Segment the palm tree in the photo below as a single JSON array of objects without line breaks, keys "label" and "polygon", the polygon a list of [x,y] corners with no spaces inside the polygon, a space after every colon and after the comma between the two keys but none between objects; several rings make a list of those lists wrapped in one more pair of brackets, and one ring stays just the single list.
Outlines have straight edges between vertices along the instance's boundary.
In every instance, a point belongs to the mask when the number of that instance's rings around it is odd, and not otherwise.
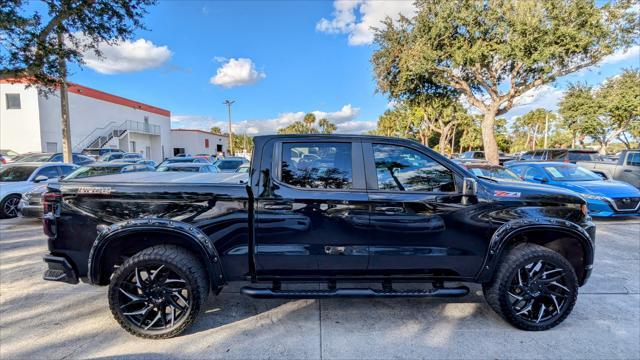
[{"label": "palm tree", "polygon": [[323,134],[331,134],[335,131],[337,130],[337,126],[325,118],[321,119],[320,119],[318,123],[320,128],[320,132]]}]

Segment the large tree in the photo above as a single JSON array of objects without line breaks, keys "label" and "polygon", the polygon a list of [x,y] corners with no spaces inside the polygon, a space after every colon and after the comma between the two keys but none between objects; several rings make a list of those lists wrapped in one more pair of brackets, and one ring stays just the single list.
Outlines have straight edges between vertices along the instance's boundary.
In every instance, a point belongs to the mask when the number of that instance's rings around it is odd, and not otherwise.
[{"label": "large tree", "polygon": [[601,88],[597,90],[595,95],[597,100],[601,105],[603,115],[609,117],[611,121],[615,126],[617,130],[615,135],[629,150],[630,144],[627,134],[633,134],[640,126],[640,70],[636,69],[628,69],[619,75],[606,80]]},{"label": "large tree", "polygon": [[631,12],[633,1],[623,0],[598,7],[590,0],[531,0],[513,1],[509,0],[463,1],[417,0],[416,4],[418,9],[417,15],[410,19],[402,16],[397,22],[387,19],[381,28],[376,30],[376,43],[378,47],[372,57],[378,89],[394,98],[413,97],[416,93],[427,92],[439,87],[450,87],[463,95],[468,103],[483,113],[481,124],[483,142],[486,158],[493,163],[498,163],[498,148],[495,133],[496,117],[509,111],[518,97],[528,91],[557,78],[595,64],[608,55],[631,44],[637,34],[638,24],[637,13]]},{"label": "large tree", "polygon": [[66,77],[68,63],[83,64],[83,54],[90,51],[102,57],[99,46],[103,44],[112,44],[131,37],[135,29],[142,27],[141,19],[146,13],[146,7],[155,3],[155,0],[45,0],[39,1],[47,11],[40,11],[41,6],[33,6],[22,0],[3,0],[0,7],[0,80],[27,80],[33,85],[42,85],[38,88],[49,92],[60,87],[62,117],[63,149],[65,161],[71,162],[71,151]]}]

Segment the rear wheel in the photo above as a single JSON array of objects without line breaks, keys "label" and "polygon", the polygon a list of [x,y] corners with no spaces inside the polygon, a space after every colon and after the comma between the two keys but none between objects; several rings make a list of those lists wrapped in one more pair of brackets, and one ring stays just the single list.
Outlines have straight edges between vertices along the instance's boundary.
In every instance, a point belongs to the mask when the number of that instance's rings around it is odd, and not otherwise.
[{"label": "rear wheel", "polygon": [[208,280],[203,266],[194,255],[180,247],[165,245],[148,248],[127,259],[123,265],[117,269],[111,280],[109,288],[109,303],[112,314],[123,328],[134,335],[145,338],[168,338],[178,335],[194,322],[204,303],[208,294]]},{"label": "rear wheel", "polygon": [[12,218],[17,217],[18,213],[18,206],[21,198],[17,195],[9,195],[3,199],[0,203],[0,218]]},{"label": "rear wheel", "polygon": [[545,330],[554,327],[563,321],[571,312],[576,302],[578,290],[578,282],[573,268],[567,260],[557,252],[535,244],[523,244],[510,251],[499,266],[495,276],[493,282],[483,286],[484,295],[490,306],[509,323],[521,329],[533,331]]}]

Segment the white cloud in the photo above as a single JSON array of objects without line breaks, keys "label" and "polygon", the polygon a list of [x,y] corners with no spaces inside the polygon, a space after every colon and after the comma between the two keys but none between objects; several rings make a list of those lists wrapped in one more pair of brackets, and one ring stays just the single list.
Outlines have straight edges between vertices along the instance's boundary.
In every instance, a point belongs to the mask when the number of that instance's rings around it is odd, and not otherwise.
[{"label": "white cloud", "polygon": [[[301,111],[299,112],[288,112],[280,114],[277,118],[246,120],[232,123],[234,133],[246,133],[249,135],[255,135],[274,134],[281,128],[303,119],[306,112]],[[376,121],[359,121],[355,120],[359,112],[359,108],[353,107],[350,103],[343,106],[340,110],[332,112],[328,112],[316,110],[311,112],[319,119],[326,118],[336,124],[338,133],[347,133],[358,134],[373,129],[376,125]],[[225,120],[218,120],[212,117],[195,115],[174,115],[171,119],[173,128],[190,128],[195,129],[208,130],[212,127],[217,126],[226,131],[228,124]]]},{"label": "white cloud", "polygon": [[[141,71],[152,68],[157,68],[169,60],[172,54],[167,46],[157,46],[150,41],[142,38],[134,41],[122,41],[112,45],[105,43],[99,44],[99,49],[103,56],[98,58],[93,51],[88,51],[83,54],[83,58],[87,66],[102,74],[114,74]],[[74,35],[77,37],[83,35]]]},{"label": "white cloud", "polygon": [[316,30],[322,32],[333,34],[348,34],[348,41],[350,45],[360,45],[371,44],[374,39],[374,34],[372,28],[379,27],[381,21],[388,17],[392,18],[394,21],[398,19],[400,14],[411,17],[415,14],[416,10],[413,0],[334,0],[334,6],[333,19],[329,20],[323,17],[316,25]]},{"label": "white cloud", "polygon": [[503,116],[509,120],[511,120],[523,115],[532,110],[539,108],[543,108],[552,111],[557,111],[558,107],[558,104],[564,95],[564,90],[555,87],[547,84],[530,90],[519,97],[514,103],[514,107]]},{"label": "white cloud", "polygon": [[606,56],[599,64],[600,65],[609,64],[613,64],[628,60],[635,59],[640,63],[640,45],[636,45],[627,49],[619,50],[610,55]]},{"label": "white cloud", "polygon": [[266,74],[255,69],[255,66],[251,59],[247,58],[239,58],[237,59],[231,58],[218,69],[216,75],[210,78],[210,83],[228,88],[246,85],[252,85],[265,78]]}]

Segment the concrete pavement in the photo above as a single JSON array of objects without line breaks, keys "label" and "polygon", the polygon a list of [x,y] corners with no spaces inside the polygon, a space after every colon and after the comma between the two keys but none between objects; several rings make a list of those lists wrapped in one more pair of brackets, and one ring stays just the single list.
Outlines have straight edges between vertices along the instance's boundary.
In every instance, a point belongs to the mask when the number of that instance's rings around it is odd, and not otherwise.
[{"label": "concrete pavement", "polygon": [[640,220],[599,222],[594,274],[587,285],[582,288],[574,311],[564,323],[552,330],[534,333],[517,330],[503,321],[486,305],[478,286],[473,286],[471,295],[458,299],[379,299],[281,300],[256,300],[239,295],[237,285],[225,289],[220,296],[209,298],[204,312],[188,333],[174,339],[155,341],[140,339],[130,335],[119,327],[109,312],[105,289],[82,284],[75,286],[41,280],[44,267],[40,257],[46,252],[46,242],[39,223],[18,219],[0,220],[0,359],[77,358],[153,358],[296,359],[483,358],[551,358],[555,359],[616,358],[623,359],[640,358]]}]

